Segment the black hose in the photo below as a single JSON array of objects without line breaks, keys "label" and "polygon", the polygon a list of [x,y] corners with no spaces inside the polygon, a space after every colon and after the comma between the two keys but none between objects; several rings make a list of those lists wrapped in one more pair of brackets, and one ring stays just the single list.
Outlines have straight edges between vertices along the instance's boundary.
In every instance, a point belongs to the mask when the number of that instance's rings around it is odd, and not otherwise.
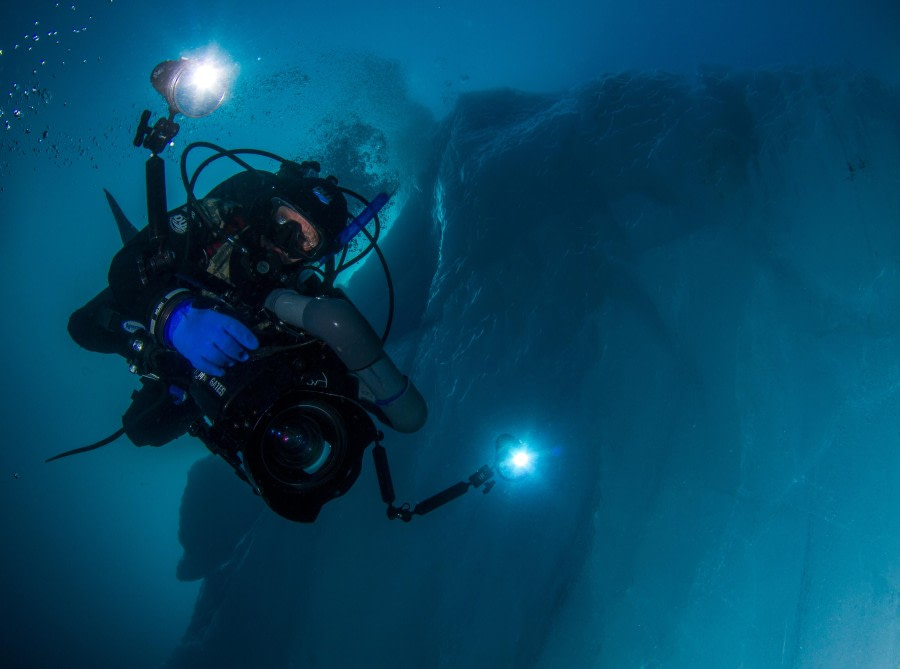
[{"label": "black hose", "polygon": [[108,444],[122,436],[125,432],[124,426],[108,437],[91,445],[64,452],[45,460],[45,462],[49,462],[66,457],[77,454],[97,449]]}]

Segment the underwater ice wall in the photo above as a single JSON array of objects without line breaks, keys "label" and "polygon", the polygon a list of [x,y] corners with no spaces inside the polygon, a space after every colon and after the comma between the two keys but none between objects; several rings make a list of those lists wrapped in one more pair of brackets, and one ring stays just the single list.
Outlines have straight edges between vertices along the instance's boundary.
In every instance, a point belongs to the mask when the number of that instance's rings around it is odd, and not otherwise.
[{"label": "underwater ice wall", "polygon": [[[326,506],[315,527],[296,527],[268,513],[255,516],[234,549],[193,561],[191,578],[205,578],[194,620],[171,666],[219,666],[225,659],[267,666],[690,666],[892,666],[898,662],[898,598],[900,594],[896,428],[900,366],[895,350],[900,166],[899,93],[863,76],[818,71],[750,72],[707,71],[695,79],[640,73],[611,76],[563,95],[529,95],[503,89],[464,97],[436,134],[434,160],[386,243],[399,295],[393,355],[412,375],[430,403],[430,421],[421,435],[387,438],[398,496],[418,500],[463,477],[489,457],[493,437],[511,431],[542,449],[540,474],[529,482],[500,485],[487,497],[472,494],[408,526],[385,522],[370,467],[350,495]],[[374,269],[355,275],[350,294],[375,314],[382,280]],[[194,521],[189,544],[202,547],[205,524]]]},{"label": "underwater ice wall", "polygon": [[[603,241],[595,263],[620,269],[616,278],[591,284],[603,297],[600,325],[602,353],[593,396],[601,458],[600,501],[591,526],[594,534],[582,576],[572,583],[542,665],[643,666],[894,666],[900,657],[900,573],[895,560],[900,499],[895,483],[900,464],[896,443],[898,357],[896,352],[900,139],[897,92],[868,79],[823,71],[746,74],[708,73],[695,85],[630,77],[620,98],[609,80],[594,89],[594,119],[619,119],[591,145],[607,176],[596,181]],[[626,93],[649,87],[641,103]]]}]

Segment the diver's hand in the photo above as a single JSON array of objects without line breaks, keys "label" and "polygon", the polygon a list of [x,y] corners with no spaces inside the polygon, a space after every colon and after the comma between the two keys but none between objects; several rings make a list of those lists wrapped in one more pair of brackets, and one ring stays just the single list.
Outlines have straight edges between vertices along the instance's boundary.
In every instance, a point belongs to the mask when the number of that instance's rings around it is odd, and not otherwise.
[{"label": "diver's hand", "polygon": [[195,369],[211,375],[220,376],[224,374],[227,368],[238,362],[248,361],[249,357],[248,350],[255,350],[259,345],[257,339],[249,329],[235,318],[210,309],[195,308],[190,302],[177,308],[169,318],[165,328],[166,338],[176,350],[189,360]]}]

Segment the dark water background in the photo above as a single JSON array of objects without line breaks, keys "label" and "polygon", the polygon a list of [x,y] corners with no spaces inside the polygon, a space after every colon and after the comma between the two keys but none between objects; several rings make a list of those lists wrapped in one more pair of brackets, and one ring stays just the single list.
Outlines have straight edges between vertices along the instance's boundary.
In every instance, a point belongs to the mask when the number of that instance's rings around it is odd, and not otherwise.
[{"label": "dark water background", "polygon": [[[898,7],[893,3],[794,3],[736,9],[728,3],[608,5],[591,3],[427,3],[366,4],[259,3],[230,10],[215,4],[118,2],[5,6],[0,12],[0,191],[4,383],[0,489],[4,536],[0,652],[15,667],[296,666],[897,666],[900,656],[896,430],[900,368],[895,350],[900,172]],[[141,109],[164,110],[147,80],[155,63],[214,43],[241,67],[232,99],[212,117],[184,123],[179,145],[199,139],[324,159],[327,169],[365,184],[400,183],[386,247],[399,288],[398,317],[391,353],[414,377],[431,404],[430,424],[417,437],[388,437],[399,495],[415,501],[464,476],[488,458],[495,435],[511,431],[545,451],[544,466],[533,481],[469,497],[409,527],[385,522],[371,470],[312,527],[296,527],[264,511],[247,521],[245,507],[197,518],[186,541],[207,569],[205,581],[177,581],[179,509],[189,470],[206,452],[187,438],[158,451],[122,444],[46,466],[44,457],[100,438],[115,429],[135,382],[120,360],[80,351],[65,334],[67,315],[101,288],[118,241],[101,189],[109,188],[136,222],[143,219],[143,154],[130,146]],[[376,324],[384,313],[380,278],[367,270],[354,277],[350,291]],[[207,494],[230,501],[247,492],[227,476]],[[203,555],[223,537],[222,516],[245,542]],[[170,203],[178,201],[177,150],[169,150]]]}]

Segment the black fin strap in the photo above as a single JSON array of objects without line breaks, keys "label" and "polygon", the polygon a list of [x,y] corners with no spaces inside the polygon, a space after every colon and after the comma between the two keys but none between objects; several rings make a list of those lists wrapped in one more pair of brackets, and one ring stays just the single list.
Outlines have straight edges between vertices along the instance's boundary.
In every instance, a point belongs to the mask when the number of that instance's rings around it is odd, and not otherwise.
[{"label": "black fin strap", "polygon": [[97,449],[108,444],[122,436],[125,431],[124,426],[108,437],[91,445],[63,452],[44,461],[46,462],[50,462],[54,460],[85,452]]}]

